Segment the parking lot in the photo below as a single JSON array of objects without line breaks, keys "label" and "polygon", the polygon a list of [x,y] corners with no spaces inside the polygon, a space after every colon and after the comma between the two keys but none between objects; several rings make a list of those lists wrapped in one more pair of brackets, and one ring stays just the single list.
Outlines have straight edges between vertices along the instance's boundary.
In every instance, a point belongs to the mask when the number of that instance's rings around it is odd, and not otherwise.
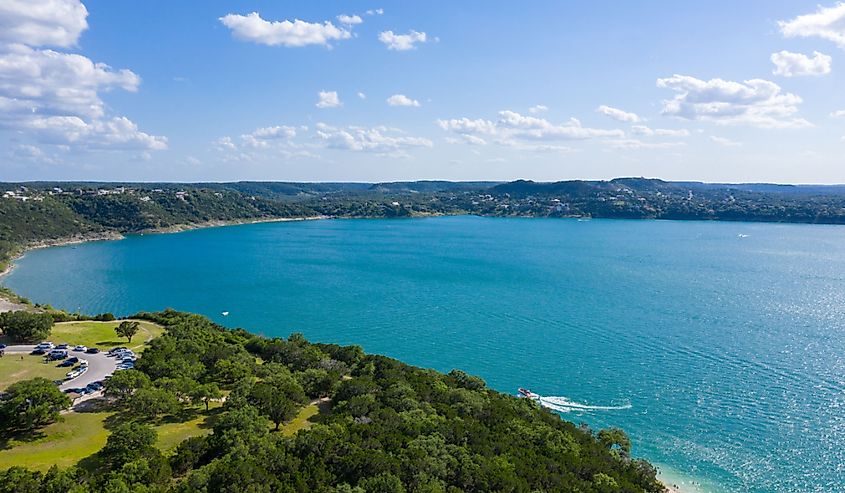
[{"label": "parking lot", "polygon": [[[113,374],[117,368],[118,362],[116,358],[110,357],[104,352],[100,352],[96,354],[88,354],[83,352],[73,351],[72,348],[68,352],[68,356],[72,357],[74,356],[88,361],[88,370],[78,377],[64,382],[59,386],[60,390],[64,391],[68,389],[85,387],[89,384],[95,382],[102,381],[106,375]],[[28,355],[35,349],[35,345],[12,345],[5,349],[6,355],[17,355],[24,354]],[[56,361],[50,364],[58,365],[61,361]],[[68,367],[68,372],[72,369]]]}]

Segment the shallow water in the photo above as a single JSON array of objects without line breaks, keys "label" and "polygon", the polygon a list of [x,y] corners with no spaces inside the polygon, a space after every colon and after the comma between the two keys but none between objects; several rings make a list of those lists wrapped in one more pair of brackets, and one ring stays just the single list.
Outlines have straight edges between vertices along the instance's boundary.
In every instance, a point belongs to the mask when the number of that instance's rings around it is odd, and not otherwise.
[{"label": "shallow water", "polygon": [[459,368],[481,376],[494,388],[511,393],[521,386],[550,397],[564,418],[598,427],[622,426],[633,438],[635,453],[700,480],[707,489],[735,492],[845,492],[845,236],[845,227],[827,226],[699,222],[515,219],[451,217],[407,220],[341,220],[261,224],[132,237],[125,240],[39,250],[28,253],[3,283],[33,300],[88,313],[110,311],[120,314],[171,307],[205,314],[222,323],[276,336],[300,330],[311,340],[360,344],[369,352],[388,354],[413,364],[444,370]]}]

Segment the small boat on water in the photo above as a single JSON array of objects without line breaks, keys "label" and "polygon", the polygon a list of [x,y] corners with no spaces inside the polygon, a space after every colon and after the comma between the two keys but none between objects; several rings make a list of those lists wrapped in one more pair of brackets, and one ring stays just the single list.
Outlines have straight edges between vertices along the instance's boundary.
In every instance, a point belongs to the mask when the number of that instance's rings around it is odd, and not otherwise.
[{"label": "small boat on water", "polygon": [[224,311],[220,314],[222,314],[222,316],[227,316],[229,315],[229,311]]},{"label": "small boat on water", "polygon": [[541,396],[527,389],[523,388],[518,388],[518,392],[520,397],[522,397],[532,399],[539,400]]}]

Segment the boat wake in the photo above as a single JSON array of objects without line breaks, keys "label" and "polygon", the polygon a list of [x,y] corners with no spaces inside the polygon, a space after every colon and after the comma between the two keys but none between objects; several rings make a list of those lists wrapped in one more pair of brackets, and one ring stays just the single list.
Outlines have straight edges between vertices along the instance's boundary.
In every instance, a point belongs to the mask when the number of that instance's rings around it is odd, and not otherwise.
[{"label": "boat wake", "polygon": [[602,411],[624,410],[632,408],[631,403],[615,406],[600,406],[581,403],[573,401],[565,397],[551,396],[540,396],[538,402],[543,406],[556,411],[564,413],[575,412]]}]

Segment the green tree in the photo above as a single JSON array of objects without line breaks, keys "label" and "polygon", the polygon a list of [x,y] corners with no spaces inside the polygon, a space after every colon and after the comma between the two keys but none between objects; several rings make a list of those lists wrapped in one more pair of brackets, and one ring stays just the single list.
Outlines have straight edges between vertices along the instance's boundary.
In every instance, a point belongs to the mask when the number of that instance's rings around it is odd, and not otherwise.
[{"label": "green tree", "polygon": [[0,425],[13,430],[23,430],[30,431],[53,422],[59,418],[60,411],[69,408],[72,402],[70,398],[61,392],[55,384],[46,378],[38,378],[22,381],[12,384],[0,398]]},{"label": "green tree", "polygon": [[297,374],[296,377],[305,392],[309,397],[316,398],[329,396],[331,393],[337,378],[326,370],[312,368]]},{"label": "green tree", "polygon": [[157,433],[152,427],[136,422],[130,422],[116,427],[107,439],[107,443],[99,453],[112,470],[119,468],[128,463],[143,457],[157,456],[158,450],[154,447],[157,440]]},{"label": "green tree", "polygon": [[190,396],[193,403],[196,404],[204,403],[206,411],[208,412],[210,400],[219,399],[222,395],[222,394],[217,384],[213,383],[197,385],[193,390]]},{"label": "green tree", "polygon": [[128,400],[128,405],[132,413],[136,415],[154,419],[163,414],[175,414],[179,412],[181,408],[180,404],[175,395],[168,391],[160,388],[151,387],[136,390]]},{"label": "green tree", "polygon": [[17,342],[34,342],[45,339],[50,333],[53,323],[53,319],[51,315],[42,313],[33,313],[24,311],[0,312],[0,330],[8,337]]},{"label": "green tree", "polygon": [[116,334],[120,337],[125,337],[128,339],[128,343],[131,343],[133,336],[137,334],[140,328],[139,322],[135,321],[130,321],[122,321],[115,329]]},{"label": "green tree", "polygon": [[136,390],[150,387],[151,383],[149,377],[145,374],[137,370],[130,369],[115,373],[106,383],[104,393],[106,396],[115,397],[120,401],[125,402]]},{"label": "green tree", "polygon": [[598,440],[607,448],[613,450],[619,450],[623,456],[629,456],[631,449],[631,443],[629,438],[625,432],[618,428],[609,428],[598,431]]},{"label": "green tree", "polygon": [[294,417],[300,406],[307,401],[305,394],[298,382],[288,375],[274,377],[266,381],[257,382],[252,388],[249,400],[260,412],[268,417],[275,424],[275,430],[279,429],[281,423]]}]

